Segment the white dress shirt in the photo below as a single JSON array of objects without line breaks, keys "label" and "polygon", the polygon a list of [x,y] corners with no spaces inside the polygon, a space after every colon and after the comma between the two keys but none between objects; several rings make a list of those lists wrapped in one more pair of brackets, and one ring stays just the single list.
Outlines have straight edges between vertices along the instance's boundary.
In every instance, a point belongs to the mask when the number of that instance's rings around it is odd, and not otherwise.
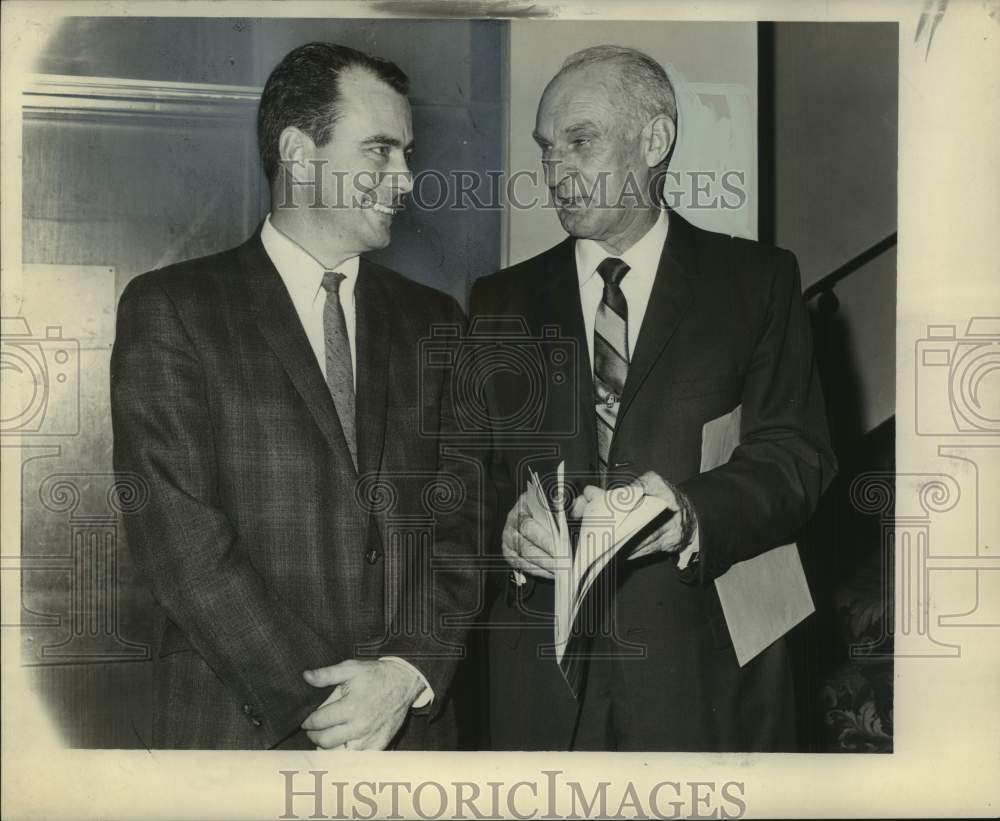
[{"label": "white dress shirt", "polygon": [[[629,359],[633,358],[643,319],[645,315],[660,259],[667,236],[669,223],[666,210],[661,210],[656,222],[639,240],[622,254],[617,256],[629,265],[629,270],[619,285],[628,303],[628,331]],[[603,249],[596,241],[588,239],[578,239],[575,244],[575,255],[588,350],[592,368],[594,359],[593,346],[594,330],[597,311],[603,295],[604,280],[597,272],[598,265],[606,258],[616,256]]]},{"label": "white dress shirt", "polygon": [[[322,371],[326,375],[324,316],[327,293],[321,284],[327,269],[303,248],[273,226],[268,214],[261,231],[261,242],[285,285]],[[356,384],[357,376],[355,289],[359,270],[359,256],[354,256],[341,263],[334,270],[344,275],[338,291],[345,319],[351,354],[352,368]]]},{"label": "white dress shirt", "polygon": [[[320,368],[326,377],[324,310],[328,294],[322,286],[324,274],[329,270],[300,246],[274,226],[268,213],[261,231],[261,241],[267,254],[273,263],[289,294]],[[344,275],[345,279],[340,284],[338,292],[345,319],[350,348],[355,387],[357,382],[357,361],[355,291],[359,269],[359,256],[353,256],[332,269]],[[428,705],[433,700],[434,694],[426,678],[414,665],[399,657],[384,657],[383,660],[404,665],[418,674],[425,688],[411,706],[418,708]]]}]

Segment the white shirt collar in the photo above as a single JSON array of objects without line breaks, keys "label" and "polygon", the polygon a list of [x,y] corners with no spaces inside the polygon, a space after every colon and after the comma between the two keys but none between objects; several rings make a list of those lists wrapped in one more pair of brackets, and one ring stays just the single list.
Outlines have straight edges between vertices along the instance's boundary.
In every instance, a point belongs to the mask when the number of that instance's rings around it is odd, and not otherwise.
[{"label": "white shirt collar", "polygon": [[[630,271],[641,277],[655,277],[668,231],[669,223],[666,209],[662,209],[654,225],[634,244],[619,257],[630,266]],[[590,239],[576,239],[575,252],[579,282],[581,289],[596,273],[597,266],[605,259],[612,256],[595,241]]]},{"label": "white shirt collar", "polygon": [[[303,248],[274,226],[268,213],[261,230],[261,241],[267,253],[290,293],[298,292],[312,300],[321,288],[323,277],[327,269]],[[354,256],[339,264],[335,270],[345,276],[346,280],[341,287],[342,294],[346,287],[352,291],[358,275],[359,267],[359,256]]]}]

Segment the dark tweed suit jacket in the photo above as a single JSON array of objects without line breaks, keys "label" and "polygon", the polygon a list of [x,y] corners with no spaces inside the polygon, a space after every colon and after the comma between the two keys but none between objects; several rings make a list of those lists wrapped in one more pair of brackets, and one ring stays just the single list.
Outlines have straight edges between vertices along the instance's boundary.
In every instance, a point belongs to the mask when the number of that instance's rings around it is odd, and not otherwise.
[{"label": "dark tweed suit jacket", "polygon": [[[447,692],[464,634],[460,628],[441,624],[444,616],[472,609],[475,586],[466,570],[426,573],[428,486],[443,472],[469,487],[468,505],[436,518],[436,556],[462,551],[475,542],[478,480],[462,465],[441,462],[438,438],[417,431],[445,432],[453,419],[449,382],[429,373],[420,387],[419,344],[434,323],[461,323],[464,317],[454,300],[363,259],[356,288],[358,470],[353,466],[330,393],[287,291],[262,246],[257,232],[244,246],[141,276],[128,285],[120,301],[111,373],[115,469],[141,475],[150,488],[149,504],[125,520],[130,549],[164,613],[157,663],[153,746],[189,748],[312,747],[298,725],[330,693],[305,684],[302,671],[356,657],[401,656],[424,672],[437,697],[424,715],[410,714],[396,746],[445,749],[453,744],[455,727]],[[386,530],[407,517],[420,519],[423,542]]]},{"label": "dark tweed suit jacket", "polygon": [[[701,230],[671,212],[668,235],[624,389],[609,461],[617,478],[627,480],[651,469],[681,488],[693,504],[701,528],[698,571],[678,572],[675,558],[662,553],[615,566],[612,638],[600,639],[592,649],[618,657],[620,662],[599,685],[610,689],[624,748],[644,750],[766,750],[790,748],[794,742],[790,677],[782,640],[741,669],[737,664],[712,580],[734,564],[790,539],[810,515],[835,470],[796,262],[791,253]],[[592,386],[572,238],[538,256],[475,283],[469,321],[480,332],[502,317],[523,317],[533,338],[550,339],[552,327],[580,353],[572,362],[545,357],[546,406],[534,433],[496,448],[492,471],[502,517],[526,486],[526,468],[550,473],[562,458],[573,485],[598,484]],[[552,583],[530,579],[525,588],[499,590],[490,623],[513,626],[492,631],[489,655],[493,746],[503,749],[564,749],[572,745],[579,710],[544,644],[552,642]],[[703,425],[742,405],[741,441],[729,464],[700,474]],[[526,385],[513,374],[499,374],[486,395],[494,418],[509,419],[526,401]]]}]

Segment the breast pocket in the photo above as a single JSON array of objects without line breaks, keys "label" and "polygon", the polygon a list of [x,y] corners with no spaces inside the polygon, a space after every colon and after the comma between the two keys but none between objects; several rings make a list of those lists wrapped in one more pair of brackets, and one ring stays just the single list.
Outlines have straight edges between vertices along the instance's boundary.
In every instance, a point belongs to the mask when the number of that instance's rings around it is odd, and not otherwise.
[{"label": "breast pocket", "polygon": [[[716,374],[698,378],[674,380],[666,386],[666,406],[668,414],[674,425],[671,430],[674,448],[680,448],[692,458],[704,463],[704,454],[700,452],[706,425],[712,430],[718,425],[717,420],[724,417],[728,419],[736,407],[740,406],[743,382],[742,376],[734,373],[724,375]],[[715,436],[709,438],[714,442]]]}]

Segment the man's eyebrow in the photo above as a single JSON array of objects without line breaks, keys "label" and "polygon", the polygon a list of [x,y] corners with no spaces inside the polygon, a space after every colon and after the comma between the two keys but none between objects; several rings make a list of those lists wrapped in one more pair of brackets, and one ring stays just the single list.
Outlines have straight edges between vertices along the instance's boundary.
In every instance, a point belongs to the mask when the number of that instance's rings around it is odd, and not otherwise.
[{"label": "man's eyebrow", "polygon": [[404,146],[398,138],[385,134],[378,134],[367,137],[361,141],[361,145],[387,145],[392,147],[405,147],[404,150],[411,151],[414,146],[414,141],[412,140]]},{"label": "man's eyebrow", "polygon": [[[600,132],[600,127],[595,123],[589,120],[585,120],[569,125],[563,129],[563,134],[572,134],[582,132]],[[549,140],[544,137],[537,130],[532,132],[532,137],[537,144],[541,145],[546,145],[550,144]]]},{"label": "man's eyebrow", "polygon": [[563,133],[574,133],[582,131],[599,131],[600,129],[598,125],[592,121],[584,120],[566,127]]}]

